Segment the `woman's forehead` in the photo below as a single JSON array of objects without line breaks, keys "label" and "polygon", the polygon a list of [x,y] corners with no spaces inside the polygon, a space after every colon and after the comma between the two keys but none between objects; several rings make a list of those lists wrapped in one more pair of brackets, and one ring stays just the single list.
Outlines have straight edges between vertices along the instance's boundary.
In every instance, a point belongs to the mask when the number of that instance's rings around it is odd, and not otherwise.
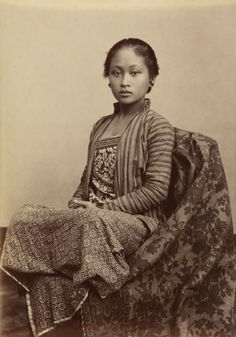
[{"label": "woman's forehead", "polygon": [[135,52],[134,48],[130,47],[125,47],[120,49],[119,49],[112,58],[111,61],[111,66],[119,66],[123,65],[136,66],[145,66],[145,61],[143,56],[139,55]]}]

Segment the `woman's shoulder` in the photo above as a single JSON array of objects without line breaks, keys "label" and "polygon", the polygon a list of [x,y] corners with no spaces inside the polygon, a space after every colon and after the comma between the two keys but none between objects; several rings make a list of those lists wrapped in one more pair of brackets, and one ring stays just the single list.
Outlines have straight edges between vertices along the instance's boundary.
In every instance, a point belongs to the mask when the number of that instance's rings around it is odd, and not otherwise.
[{"label": "woman's shoulder", "polygon": [[149,127],[167,128],[171,129],[172,130],[174,129],[172,125],[168,119],[158,112],[156,110],[150,109],[147,114],[145,122],[149,125]]},{"label": "woman's shoulder", "polygon": [[110,115],[105,115],[101,117],[94,123],[93,128],[94,129],[95,129],[105,122],[107,120],[111,118],[112,116],[112,114],[108,114]]}]

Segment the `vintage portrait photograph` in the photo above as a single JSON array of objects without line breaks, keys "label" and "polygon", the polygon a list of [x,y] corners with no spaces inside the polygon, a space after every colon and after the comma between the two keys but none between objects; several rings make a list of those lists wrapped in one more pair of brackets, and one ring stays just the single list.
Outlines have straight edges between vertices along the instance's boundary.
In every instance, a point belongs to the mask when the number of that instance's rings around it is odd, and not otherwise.
[{"label": "vintage portrait photograph", "polygon": [[236,272],[236,0],[119,0],[82,1],[76,0],[0,0],[0,218],[0,337],[236,337],[236,305],[235,296]]}]

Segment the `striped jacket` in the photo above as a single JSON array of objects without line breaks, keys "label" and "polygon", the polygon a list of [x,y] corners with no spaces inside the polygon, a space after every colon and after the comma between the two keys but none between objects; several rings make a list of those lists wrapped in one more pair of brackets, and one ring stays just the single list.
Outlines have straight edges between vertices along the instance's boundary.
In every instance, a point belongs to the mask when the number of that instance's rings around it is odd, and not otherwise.
[{"label": "striped jacket", "polygon": [[[114,187],[116,195],[116,199],[106,202],[102,207],[103,209],[127,212],[135,215],[146,222],[151,231],[155,230],[156,225],[156,221],[161,215],[161,202],[166,199],[168,192],[171,170],[172,154],[174,143],[174,129],[166,119],[156,112],[150,109],[150,100],[146,98],[143,107],[134,116],[121,136],[117,149],[117,154],[115,176]],[[91,176],[96,143],[99,139],[111,121],[118,108],[118,104],[114,103],[115,109],[113,114],[100,118],[95,124],[91,133],[89,142],[87,164],[82,176],[81,181],[73,197],[79,197],[84,200],[88,200],[88,189]]]}]

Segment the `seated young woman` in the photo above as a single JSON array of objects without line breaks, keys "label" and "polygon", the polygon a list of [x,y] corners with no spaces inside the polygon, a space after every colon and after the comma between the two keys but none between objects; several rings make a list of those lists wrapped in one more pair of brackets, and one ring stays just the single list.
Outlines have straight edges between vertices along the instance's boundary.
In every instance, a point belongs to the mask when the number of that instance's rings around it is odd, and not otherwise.
[{"label": "seated young woman", "polygon": [[150,45],[140,39],[128,38],[117,42],[108,52],[104,66],[104,76],[108,78],[110,88],[116,100],[113,113],[99,119],[94,125],[90,138],[87,164],[78,187],[68,204],[69,208],[58,209],[39,205],[26,205],[15,214],[8,230],[2,261],[3,269],[25,289],[31,326],[35,336],[47,333],[60,323],[70,319],[79,309],[87,298],[90,286],[94,288],[102,298],[121,288],[128,278],[129,268],[125,258],[135,252],[145,239],[153,233],[164,219],[162,203],[167,197],[169,187],[172,161],[172,153],[175,139],[173,126],[161,115],[150,108],[150,100],[145,96],[151,91],[159,71],[156,55]]}]

